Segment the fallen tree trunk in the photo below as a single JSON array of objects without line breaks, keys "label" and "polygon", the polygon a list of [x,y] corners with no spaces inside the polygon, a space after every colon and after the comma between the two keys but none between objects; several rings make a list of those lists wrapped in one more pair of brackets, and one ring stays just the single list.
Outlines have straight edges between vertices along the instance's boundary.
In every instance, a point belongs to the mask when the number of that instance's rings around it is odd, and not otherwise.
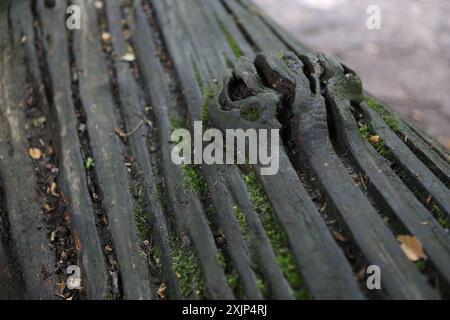
[{"label": "fallen tree trunk", "polygon": [[[364,299],[368,298],[431,299],[449,296],[450,240],[450,152],[398,116],[391,109],[364,92],[359,78],[352,70],[333,59],[320,54],[313,55],[248,0],[67,1],[16,0],[0,3],[0,232],[0,277],[8,280],[6,298],[39,299],[308,299]],[[246,162],[234,164],[174,164],[170,137],[175,128],[193,130],[198,120],[216,129],[282,129],[278,171],[273,175],[261,174],[263,166]],[[66,28],[68,4],[77,6],[81,14],[80,30]],[[375,265],[381,269],[381,290],[369,290],[367,267]],[[81,273],[68,274],[73,267]]]}]

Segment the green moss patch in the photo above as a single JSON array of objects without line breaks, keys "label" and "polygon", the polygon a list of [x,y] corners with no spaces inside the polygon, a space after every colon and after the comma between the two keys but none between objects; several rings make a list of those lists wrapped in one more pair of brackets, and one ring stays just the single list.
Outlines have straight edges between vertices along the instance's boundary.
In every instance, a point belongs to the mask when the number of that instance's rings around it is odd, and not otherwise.
[{"label": "green moss patch", "polygon": [[191,60],[193,68],[194,68],[194,73],[196,80],[196,81],[200,88],[204,87],[203,86],[203,84],[201,74],[197,64],[193,57],[191,55]]},{"label": "green moss patch", "polygon": [[[245,298],[245,291],[241,281],[238,274],[234,268],[229,268],[230,264],[226,262],[225,256],[222,250],[218,250],[218,254],[217,258],[221,267],[225,270],[228,285],[231,288],[237,299],[241,299]],[[227,270],[230,269],[232,270]]]},{"label": "green moss patch", "polygon": [[241,57],[243,54],[241,49],[238,44],[238,43],[225,26],[218,18],[217,20],[224,35],[230,48],[235,56],[237,58]]},{"label": "green moss patch", "polygon": [[246,107],[241,110],[241,114],[245,120],[250,121],[255,121],[259,119],[261,114],[261,113],[259,109],[255,107]]},{"label": "green moss patch", "polygon": [[[192,188],[199,196],[204,206],[207,217],[212,215],[214,208],[209,197],[207,186],[207,184],[200,172],[199,166],[191,165],[183,165],[183,169],[185,176],[185,181],[186,187]],[[226,261],[224,251],[219,245],[218,250],[218,261],[222,268],[224,269],[228,284],[233,291],[237,298],[245,298],[245,293],[241,281],[237,272],[231,262]],[[210,226],[214,230],[215,228],[209,218],[207,220]]]},{"label": "green moss patch", "polygon": [[202,109],[202,120],[204,123],[204,127],[208,127],[210,125],[209,112],[209,107],[215,96],[217,92],[217,88],[212,86],[208,87],[203,90]]},{"label": "green moss patch", "polygon": [[150,215],[147,209],[147,200],[145,192],[145,188],[140,184],[134,186],[132,191],[136,198],[134,210],[135,216],[136,225],[139,233],[139,235],[142,241],[150,239]]},{"label": "green moss patch", "polygon": [[389,160],[392,160],[392,154],[390,150],[385,144],[383,140],[379,136],[378,141],[369,138],[376,136],[375,132],[371,126],[371,125],[366,123],[359,128],[359,130],[361,137],[369,142],[375,149],[378,153],[384,157]]},{"label": "green moss patch", "polygon": [[196,296],[201,298],[205,296],[205,292],[204,279],[199,265],[197,256],[192,248],[182,244],[173,239],[170,243],[172,251],[172,269],[179,281],[181,291],[184,297],[190,298],[188,297]]},{"label": "green moss patch", "polygon": [[399,133],[401,129],[401,124],[398,118],[393,114],[384,108],[380,102],[375,99],[371,97],[366,96],[365,95],[364,100],[369,107],[380,115],[384,121],[394,132]]},{"label": "green moss patch", "polygon": [[287,236],[281,225],[277,221],[273,210],[263,189],[254,172],[251,171],[243,177],[250,192],[252,202],[260,217],[261,221],[274,250],[278,262],[286,278],[292,287],[295,293],[296,299],[308,299],[309,295],[304,285],[304,281],[301,275],[297,270],[294,256],[289,247],[289,241]]},{"label": "green moss patch", "polygon": [[199,167],[196,165],[182,165],[182,169],[185,175],[185,187],[189,187],[196,191],[199,196],[203,198],[206,195],[207,191],[207,186],[202,175],[201,175]]},{"label": "green moss patch", "polygon": [[446,229],[450,229],[450,220],[439,206],[432,202],[430,212],[434,215],[436,219],[441,226]]},{"label": "green moss patch", "polygon": [[173,114],[172,113],[169,117],[169,123],[172,130],[174,130],[187,127],[183,119],[177,115]]},{"label": "green moss patch", "polygon": [[240,207],[236,206],[232,209],[234,210],[234,214],[240,226],[240,228],[243,234],[244,239],[247,241],[251,240],[251,232],[247,223],[245,214]]}]

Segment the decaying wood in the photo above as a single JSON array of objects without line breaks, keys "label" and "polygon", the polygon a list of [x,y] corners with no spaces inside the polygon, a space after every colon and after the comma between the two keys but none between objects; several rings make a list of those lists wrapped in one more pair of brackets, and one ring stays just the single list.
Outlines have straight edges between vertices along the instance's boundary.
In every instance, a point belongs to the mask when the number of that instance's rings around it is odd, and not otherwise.
[{"label": "decaying wood", "polygon": [[[0,297],[36,299],[290,299],[301,298],[324,299],[432,299],[449,297],[450,273],[450,152],[364,92],[360,79],[351,69],[322,54],[314,54],[268,18],[263,11],[247,0],[213,0],[71,1],[1,1],[0,7]],[[272,176],[261,175],[258,165],[176,165],[171,160],[171,131],[179,126],[191,129],[198,119],[220,130],[239,128],[281,128],[280,172]],[[403,251],[397,237],[412,236],[425,252],[419,262],[411,261]],[[81,30],[68,30],[65,25],[67,5],[79,5],[83,14]],[[381,268],[382,290],[367,290],[365,269],[372,264]],[[81,270],[82,290],[66,288],[68,265],[77,265]],[[245,118],[249,107],[256,109],[256,118]]]}]

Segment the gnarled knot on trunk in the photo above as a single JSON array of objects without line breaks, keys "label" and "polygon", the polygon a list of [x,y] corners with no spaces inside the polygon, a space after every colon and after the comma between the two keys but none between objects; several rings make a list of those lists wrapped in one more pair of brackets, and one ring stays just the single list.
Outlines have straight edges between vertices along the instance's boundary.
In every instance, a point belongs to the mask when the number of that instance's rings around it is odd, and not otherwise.
[{"label": "gnarled knot on trunk", "polygon": [[323,101],[322,93],[328,88],[332,88],[335,94],[343,98],[360,103],[363,97],[361,79],[351,70],[339,63],[336,59],[328,57],[321,53],[298,56],[291,52],[274,53],[270,52],[263,52],[256,55],[254,62],[246,57],[239,58],[230,73],[226,76],[218,93],[214,98],[209,106],[209,119],[214,126],[222,130],[239,128],[244,129],[270,129],[281,128],[282,124],[305,111],[300,109],[304,108],[313,110],[315,105]]}]

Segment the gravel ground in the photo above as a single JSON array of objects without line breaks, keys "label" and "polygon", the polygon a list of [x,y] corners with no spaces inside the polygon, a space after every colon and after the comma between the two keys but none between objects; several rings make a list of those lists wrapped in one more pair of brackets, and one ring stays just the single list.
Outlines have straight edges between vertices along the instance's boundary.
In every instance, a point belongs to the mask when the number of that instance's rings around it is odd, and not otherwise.
[{"label": "gravel ground", "polygon": [[[275,20],[289,30],[301,41],[310,47],[338,57],[362,76],[366,89],[393,107],[398,112],[414,122],[428,133],[436,137],[445,145],[450,148],[450,75],[450,0],[362,0],[356,1],[344,0],[255,0]],[[365,12],[369,5],[377,5],[381,10],[381,30],[369,30],[365,24],[369,15]]]}]

